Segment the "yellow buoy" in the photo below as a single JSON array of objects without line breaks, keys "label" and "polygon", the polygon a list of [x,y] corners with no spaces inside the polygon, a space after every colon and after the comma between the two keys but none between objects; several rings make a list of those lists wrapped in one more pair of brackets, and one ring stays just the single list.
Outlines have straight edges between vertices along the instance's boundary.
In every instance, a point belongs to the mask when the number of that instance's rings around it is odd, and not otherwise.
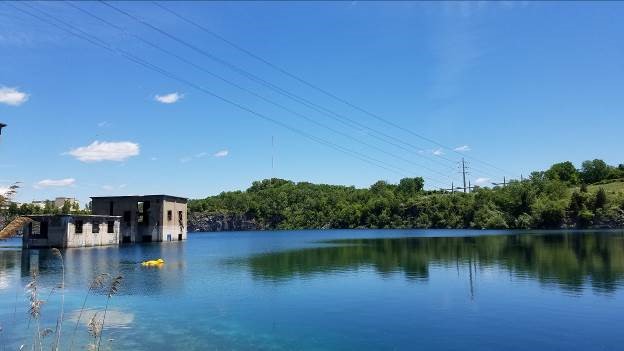
[{"label": "yellow buoy", "polygon": [[166,262],[162,259],[161,258],[154,260],[150,260],[144,261],[140,264],[143,266],[159,266],[164,264]]}]

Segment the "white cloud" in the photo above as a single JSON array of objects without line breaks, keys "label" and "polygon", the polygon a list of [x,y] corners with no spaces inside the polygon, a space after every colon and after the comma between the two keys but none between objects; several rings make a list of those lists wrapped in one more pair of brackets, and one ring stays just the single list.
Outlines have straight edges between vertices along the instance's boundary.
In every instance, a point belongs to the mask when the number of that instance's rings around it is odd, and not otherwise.
[{"label": "white cloud", "polygon": [[126,184],[122,184],[117,186],[109,185],[103,185],[102,188],[103,190],[111,192],[109,191],[111,191],[119,189],[122,189],[126,187]]},{"label": "white cloud", "polygon": [[471,150],[470,146],[466,145],[461,145],[463,146],[456,147],[454,150],[454,151],[463,152],[471,151]]},{"label": "white cloud", "polygon": [[62,187],[71,186],[75,184],[75,179],[73,178],[66,178],[62,179],[45,179],[40,181],[35,184],[35,188],[41,189],[39,188],[54,187]]},{"label": "white cloud", "polygon": [[475,180],[475,185],[483,185],[489,182],[490,180],[490,178],[480,177]]},{"label": "white cloud", "polygon": [[155,95],[155,100],[161,103],[166,104],[172,104],[177,102],[181,99],[183,98],[183,94],[179,94],[178,92],[168,94],[164,95]]},{"label": "white cloud", "polygon": [[21,92],[14,88],[4,87],[0,87],[0,103],[6,104],[12,106],[18,106],[22,104],[28,100],[29,96],[27,93]]},{"label": "white cloud", "polygon": [[220,158],[225,157],[229,155],[229,150],[225,149],[223,150],[218,151],[212,155],[215,157]]},{"label": "white cloud", "polygon": [[73,156],[80,161],[85,162],[114,161],[123,161],[130,157],[139,155],[140,149],[139,144],[127,141],[121,142],[105,142],[95,141],[87,146],[79,147],[71,150],[67,153]]},{"label": "white cloud", "polygon": [[432,151],[433,155],[439,156],[444,155],[444,153],[442,149],[437,149]]},{"label": "white cloud", "polygon": [[195,155],[196,158],[201,158],[206,156],[208,154],[205,152],[201,152]]}]

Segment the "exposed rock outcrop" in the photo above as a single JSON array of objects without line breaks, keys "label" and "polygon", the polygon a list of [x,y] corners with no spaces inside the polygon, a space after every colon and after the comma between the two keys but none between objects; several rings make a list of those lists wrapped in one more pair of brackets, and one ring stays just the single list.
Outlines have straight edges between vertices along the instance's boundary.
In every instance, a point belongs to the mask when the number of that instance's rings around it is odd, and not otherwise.
[{"label": "exposed rock outcrop", "polygon": [[253,218],[249,218],[243,215],[212,213],[191,213],[188,217],[188,230],[191,232],[208,232],[231,231],[240,231],[259,230],[264,229]]}]

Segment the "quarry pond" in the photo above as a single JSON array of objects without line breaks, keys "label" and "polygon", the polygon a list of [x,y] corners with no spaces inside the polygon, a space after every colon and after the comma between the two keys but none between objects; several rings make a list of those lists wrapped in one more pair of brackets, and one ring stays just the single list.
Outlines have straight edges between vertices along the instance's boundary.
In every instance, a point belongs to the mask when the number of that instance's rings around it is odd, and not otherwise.
[{"label": "quarry pond", "polygon": [[[60,350],[68,349],[76,325],[74,350],[81,350],[94,340],[87,327],[93,314],[104,310],[108,296],[106,290],[95,289],[87,296],[90,281],[101,272],[123,276],[123,282],[109,304],[101,339],[101,350],[360,350],[364,349],[435,350],[620,350],[624,341],[624,231],[487,231],[451,230],[312,230],[308,231],[190,233],[187,241],[62,250],[65,270],[64,312]],[[21,250],[19,238],[0,242],[0,342],[6,350],[31,349],[37,328],[29,313],[29,302],[24,288],[31,280],[30,271],[36,271],[41,300],[40,327],[55,329],[62,299],[59,287],[63,270],[59,259],[49,250]],[[166,263],[158,268],[141,266],[142,260],[162,258]],[[86,295],[88,299],[81,320],[76,323]],[[53,345],[53,336],[42,337],[44,345]]]}]

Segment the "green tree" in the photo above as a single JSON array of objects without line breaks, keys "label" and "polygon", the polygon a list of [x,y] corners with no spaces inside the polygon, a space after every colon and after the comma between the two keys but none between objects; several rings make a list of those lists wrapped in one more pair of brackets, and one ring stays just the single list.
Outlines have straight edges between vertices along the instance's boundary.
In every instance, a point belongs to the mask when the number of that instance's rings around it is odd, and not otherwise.
[{"label": "green tree", "polygon": [[590,160],[582,162],[581,177],[583,181],[589,184],[595,183],[606,179],[609,175],[610,171],[610,167],[602,160],[598,159]]},{"label": "green tree", "polygon": [[579,183],[580,177],[578,170],[574,166],[571,162],[567,161],[565,162],[557,163],[552,165],[549,170],[545,171],[545,178],[552,180],[558,180],[566,182],[575,185]]},{"label": "green tree", "polygon": [[421,177],[414,178],[404,178],[400,180],[396,190],[401,194],[408,197],[414,196],[422,191],[424,186],[424,179]]},{"label": "green tree", "polygon": [[603,187],[599,188],[596,194],[594,205],[594,209],[599,209],[604,208],[607,202],[607,194]]},{"label": "green tree", "polygon": [[70,214],[72,209],[72,203],[70,202],[71,201],[65,200],[63,205],[60,210],[60,213],[63,214]]}]

